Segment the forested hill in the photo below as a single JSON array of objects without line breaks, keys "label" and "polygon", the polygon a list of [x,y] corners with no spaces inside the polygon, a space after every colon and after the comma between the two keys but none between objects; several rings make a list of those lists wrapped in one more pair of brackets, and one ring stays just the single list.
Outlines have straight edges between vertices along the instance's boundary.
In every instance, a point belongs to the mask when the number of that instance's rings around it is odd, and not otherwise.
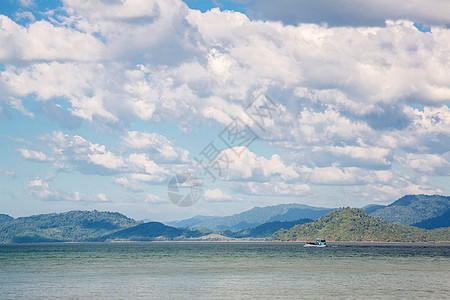
[{"label": "forested hill", "polygon": [[14,221],[14,218],[8,215],[4,214],[0,214],[0,224],[1,224],[12,221],[13,219]]},{"label": "forested hill", "polygon": [[177,228],[165,225],[159,222],[148,222],[141,224],[135,226],[120,230],[100,237],[96,239],[92,239],[92,241],[106,241],[115,240],[138,241],[168,240],[172,240],[196,237],[200,237],[203,233],[196,230],[192,230],[184,228]]},{"label": "forested hill", "polygon": [[119,213],[115,212],[85,211],[69,211],[71,212],[61,213],[44,214],[27,217],[22,217],[15,219],[10,218],[7,222],[0,223],[0,243],[18,243],[35,242],[58,241],[81,241],[99,236],[139,224],[140,223]]},{"label": "forested hill", "polygon": [[[378,209],[370,214],[371,216],[381,218],[393,223],[407,225],[412,225],[428,219],[439,217],[446,213],[450,208],[450,196],[432,195],[407,195],[403,197],[385,207]],[[445,226],[435,222],[435,228]]]},{"label": "forested hill", "polygon": [[314,240],[319,237],[332,241],[370,241],[393,242],[431,242],[450,241],[450,228],[443,228],[431,230],[427,230],[410,226],[394,224],[381,219],[372,217],[366,214],[362,209],[350,208],[341,208],[326,215],[311,223],[295,226],[289,230],[279,230],[271,237],[275,240],[285,240],[289,241],[302,240]]}]

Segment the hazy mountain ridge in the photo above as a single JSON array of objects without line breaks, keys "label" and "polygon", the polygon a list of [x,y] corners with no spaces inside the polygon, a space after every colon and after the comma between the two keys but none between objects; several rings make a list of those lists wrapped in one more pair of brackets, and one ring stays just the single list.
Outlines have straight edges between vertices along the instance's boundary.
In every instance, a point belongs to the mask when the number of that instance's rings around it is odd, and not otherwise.
[{"label": "hazy mountain ridge", "polygon": [[272,237],[275,240],[284,240],[288,241],[305,240],[314,240],[318,237],[333,241],[369,241],[392,242],[433,242],[450,241],[450,228],[443,228],[430,230],[404,225],[393,224],[387,221],[367,215],[362,209],[350,208],[348,207],[335,210],[313,222],[302,225],[297,225],[289,230],[281,230],[274,233]]},{"label": "hazy mountain ridge", "polygon": [[302,204],[293,203],[289,204],[281,204],[273,206],[259,207],[255,207],[249,210],[236,214],[230,216],[210,218],[190,226],[196,228],[208,228],[212,230],[219,231],[227,230],[236,231],[257,227],[257,226],[268,222],[277,221],[292,221],[306,218],[311,219],[316,219],[333,210],[332,208],[314,207]]},{"label": "hazy mountain ridge", "polygon": [[428,219],[438,217],[444,214],[450,207],[450,196],[430,195],[407,195],[390,204],[371,213],[370,214],[371,216],[380,218],[396,224],[407,225],[412,225]]},{"label": "hazy mountain ridge", "polygon": [[364,212],[370,215],[372,213],[382,208],[386,207],[386,205],[371,204],[371,205],[364,206],[362,209],[364,210]]},{"label": "hazy mountain ridge", "polygon": [[218,218],[217,216],[207,216],[199,215],[188,219],[173,221],[169,222],[165,222],[166,225],[176,227],[192,227],[206,220],[208,220]]},{"label": "hazy mountain ridge", "polygon": [[272,236],[272,234],[281,229],[285,229],[288,230],[294,226],[312,222],[314,221],[311,219],[301,219],[294,221],[283,221],[285,222],[276,221],[265,223],[258,226],[254,228],[245,229],[238,232],[233,232],[229,230],[221,233],[225,236],[236,238],[268,238]]}]

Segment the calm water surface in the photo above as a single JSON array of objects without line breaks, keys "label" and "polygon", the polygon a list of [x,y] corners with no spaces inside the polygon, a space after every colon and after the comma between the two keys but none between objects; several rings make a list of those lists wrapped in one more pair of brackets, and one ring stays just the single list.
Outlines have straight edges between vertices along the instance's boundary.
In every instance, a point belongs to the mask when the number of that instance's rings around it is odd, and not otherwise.
[{"label": "calm water surface", "polygon": [[329,297],[347,299],[375,298],[382,299],[450,299],[450,245],[337,245],[326,248],[303,248],[303,244],[295,243],[156,243],[67,244],[25,245],[0,245],[0,299],[40,299],[44,298],[93,299],[296,299]]}]

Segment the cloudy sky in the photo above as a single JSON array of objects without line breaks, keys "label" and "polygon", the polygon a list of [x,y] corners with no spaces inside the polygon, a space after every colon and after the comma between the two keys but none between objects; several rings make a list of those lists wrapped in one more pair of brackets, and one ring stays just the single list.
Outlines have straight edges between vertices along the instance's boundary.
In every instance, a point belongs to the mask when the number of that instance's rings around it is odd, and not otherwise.
[{"label": "cloudy sky", "polygon": [[[0,5],[0,212],[18,216],[77,209],[118,211],[136,219],[173,220],[198,215],[227,215],[255,207],[295,202],[324,207],[361,206],[373,203],[387,204],[406,194],[450,194],[450,2],[445,0],[413,0],[409,1],[365,0],[320,1],[304,0],[230,0],[226,1],[174,0],[46,0],[3,0]],[[179,173],[195,174],[202,182],[203,196],[195,205],[188,207],[175,206],[168,198],[168,182]]]}]

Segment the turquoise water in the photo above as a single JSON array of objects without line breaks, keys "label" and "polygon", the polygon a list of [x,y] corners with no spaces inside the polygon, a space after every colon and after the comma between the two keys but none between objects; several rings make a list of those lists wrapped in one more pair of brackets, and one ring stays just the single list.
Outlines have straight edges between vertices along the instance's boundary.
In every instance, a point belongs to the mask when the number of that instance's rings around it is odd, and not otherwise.
[{"label": "turquoise water", "polygon": [[40,299],[44,298],[95,299],[296,299],[329,297],[347,299],[375,298],[382,299],[450,299],[450,246],[424,245],[339,245],[326,248],[304,248],[298,243],[154,243],[67,244],[23,245],[0,245],[0,299]]}]

